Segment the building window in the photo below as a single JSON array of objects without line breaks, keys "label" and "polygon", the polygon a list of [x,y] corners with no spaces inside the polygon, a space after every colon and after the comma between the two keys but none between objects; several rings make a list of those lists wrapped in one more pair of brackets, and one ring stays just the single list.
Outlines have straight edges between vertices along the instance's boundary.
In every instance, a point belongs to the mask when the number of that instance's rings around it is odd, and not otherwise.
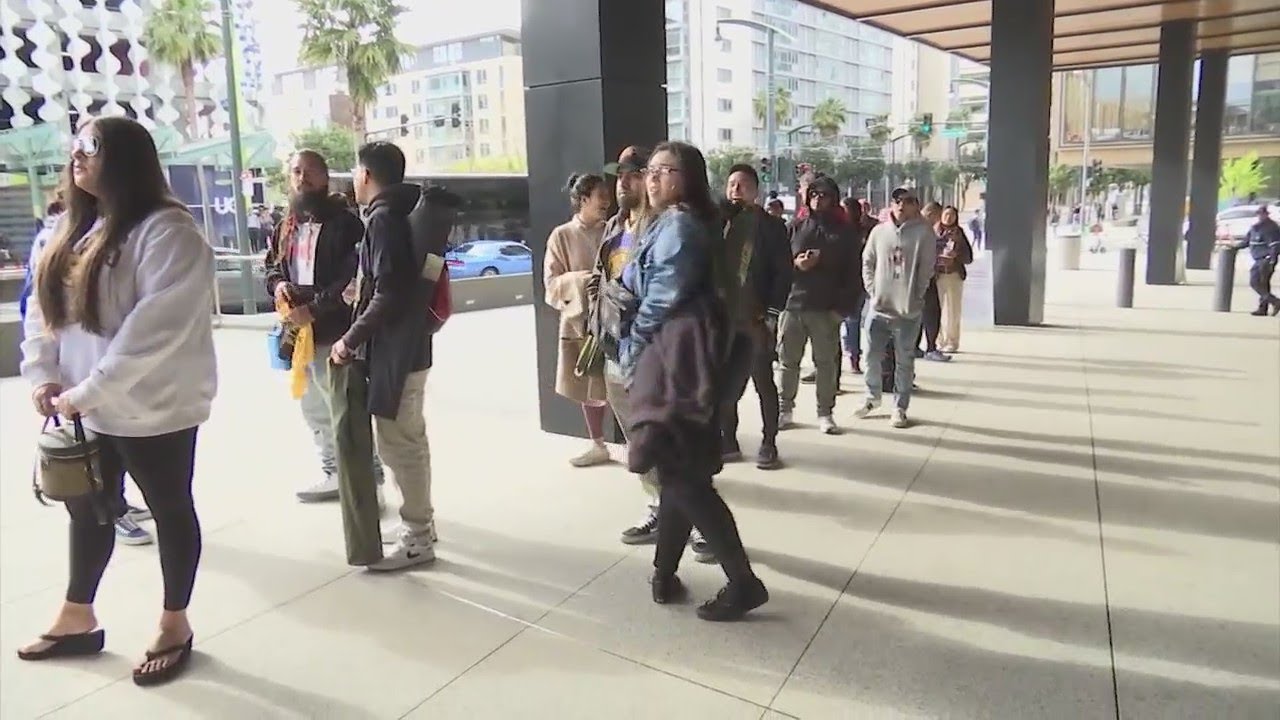
[{"label": "building window", "polygon": [[717,6],[716,11],[716,15],[717,19],[728,19],[732,17],[731,9],[721,6]]},{"label": "building window", "polygon": [[1091,140],[1099,142],[1113,141],[1121,138],[1121,107],[1123,92],[1123,81],[1124,67],[1112,67],[1094,71],[1092,93],[1092,117]]},{"label": "building window", "polygon": [[396,119],[399,113],[396,105],[386,107],[385,112],[385,117],[388,119]]},{"label": "building window", "polygon": [[387,83],[383,88],[383,92],[384,96],[393,96],[396,92],[396,87],[394,83]]},{"label": "building window", "polygon": [[733,73],[731,69],[725,68],[718,68],[717,73],[717,80],[722,83],[731,83],[733,80]]},{"label": "building window", "polygon": [[488,99],[487,95],[478,95],[477,98],[477,108],[480,110],[486,110],[489,106]]},{"label": "building window", "polygon": [[490,121],[487,119],[480,119],[478,125],[479,132],[488,134],[490,131]]},{"label": "building window", "polygon": [[1128,140],[1143,140],[1151,138],[1153,133],[1153,118],[1156,71],[1155,66],[1132,66],[1124,68],[1124,82],[1121,136]]},{"label": "building window", "polygon": [[721,128],[719,131],[719,140],[723,143],[733,143],[733,130],[728,128]]},{"label": "building window", "polygon": [[732,99],[726,98],[718,98],[718,108],[720,112],[733,112],[733,103]]},{"label": "building window", "polygon": [[413,80],[411,83],[411,92],[415,94],[419,93],[421,88],[421,84],[419,80]]},{"label": "building window", "polygon": [[732,51],[732,41],[726,38],[722,38],[720,41],[720,51],[727,53]]},{"label": "building window", "polygon": [[1255,61],[1252,106],[1252,128],[1254,133],[1274,135],[1280,134],[1280,53],[1256,55]]},{"label": "building window", "polygon": [[303,73],[303,86],[304,90],[314,90],[316,87],[316,75],[314,70],[308,70]]},{"label": "building window", "polygon": [[414,128],[414,137],[420,140],[423,136],[423,126],[419,125]]},{"label": "building window", "polygon": [[487,70],[483,69],[475,70],[474,79],[474,85],[483,85],[487,83]]},{"label": "building window", "polygon": [[418,149],[415,155],[417,162],[424,162],[426,157],[425,149]]},{"label": "building window", "polygon": [[480,157],[488,157],[491,153],[491,149],[489,143],[481,143],[479,146],[479,153]]},{"label": "building window", "polygon": [[416,119],[422,115],[422,103],[414,103],[412,107],[413,107],[413,115]]}]

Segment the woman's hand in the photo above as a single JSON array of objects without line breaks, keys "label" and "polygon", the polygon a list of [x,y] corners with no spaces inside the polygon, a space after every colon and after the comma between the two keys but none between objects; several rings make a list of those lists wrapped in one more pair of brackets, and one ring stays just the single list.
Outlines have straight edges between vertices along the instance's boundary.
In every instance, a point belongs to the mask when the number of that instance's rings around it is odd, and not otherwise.
[{"label": "woman's hand", "polygon": [[36,388],[32,393],[32,401],[38,413],[44,417],[51,417],[58,412],[54,401],[62,394],[63,390],[61,385],[54,383],[46,383]]}]

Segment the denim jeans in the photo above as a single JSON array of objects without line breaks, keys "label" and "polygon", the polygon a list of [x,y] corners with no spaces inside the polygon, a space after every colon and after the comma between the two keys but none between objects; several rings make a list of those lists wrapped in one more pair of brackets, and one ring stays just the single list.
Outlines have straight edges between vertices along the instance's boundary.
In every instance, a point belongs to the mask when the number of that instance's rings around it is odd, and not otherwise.
[{"label": "denim jeans", "polygon": [[890,337],[894,343],[895,363],[896,408],[906,411],[910,402],[914,372],[916,337],[920,324],[920,318],[891,318],[873,315],[868,322],[868,349],[865,373],[868,401],[880,402],[882,394],[882,382],[881,371]]},{"label": "denim jeans", "polygon": [[861,346],[862,342],[862,333],[865,322],[865,316],[867,305],[865,293],[860,299],[855,313],[845,317],[843,322],[844,334],[844,348],[847,355],[856,360],[860,360],[862,356]]}]

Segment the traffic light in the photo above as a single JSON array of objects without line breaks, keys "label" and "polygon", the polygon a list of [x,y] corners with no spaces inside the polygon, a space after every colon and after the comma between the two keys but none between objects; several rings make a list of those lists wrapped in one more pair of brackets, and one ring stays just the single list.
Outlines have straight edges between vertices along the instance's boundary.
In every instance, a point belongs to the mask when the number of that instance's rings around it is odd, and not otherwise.
[{"label": "traffic light", "polygon": [[763,157],[760,161],[760,171],[761,181],[767,184],[771,182],[773,175],[773,164],[771,158]]},{"label": "traffic light", "polygon": [[461,127],[462,123],[461,113],[462,111],[460,103],[454,102],[451,107],[451,126],[456,129]]},{"label": "traffic light", "polygon": [[409,135],[408,122],[409,124],[409,116],[406,114],[400,114],[400,136],[404,137]]},{"label": "traffic light", "polygon": [[931,135],[933,131],[933,113],[924,113],[921,118],[920,127],[921,133],[925,135]]},{"label": "traffic light", "polygon": [[1101,159],[1094,159],[1091,163],[1091,170],[1094,174],[1098,172],[1103,168],[1103,163]]}]

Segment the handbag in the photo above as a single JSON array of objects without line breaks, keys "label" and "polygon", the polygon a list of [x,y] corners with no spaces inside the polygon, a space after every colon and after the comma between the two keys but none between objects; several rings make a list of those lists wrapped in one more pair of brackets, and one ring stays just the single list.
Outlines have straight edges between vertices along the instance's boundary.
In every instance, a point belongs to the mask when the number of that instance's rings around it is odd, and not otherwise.
[{"label": "handbag", "polygon": [[38,457],[32,480],[33,491],[37,500],[46,505],[45,498],[60,502],[76,500],[92,495],[99,496],[104,487],[98,468],[100,442],[97,436],[84,428],[80,415],[75,415],[69,425],[61,423],[56,416],[46,419],[37,443]]},{"label": "handbag", "polygon": [[290,371],[293,351],[293,344],[283,323],[278,323],[267,333],[267,349],[270,369]]}]

